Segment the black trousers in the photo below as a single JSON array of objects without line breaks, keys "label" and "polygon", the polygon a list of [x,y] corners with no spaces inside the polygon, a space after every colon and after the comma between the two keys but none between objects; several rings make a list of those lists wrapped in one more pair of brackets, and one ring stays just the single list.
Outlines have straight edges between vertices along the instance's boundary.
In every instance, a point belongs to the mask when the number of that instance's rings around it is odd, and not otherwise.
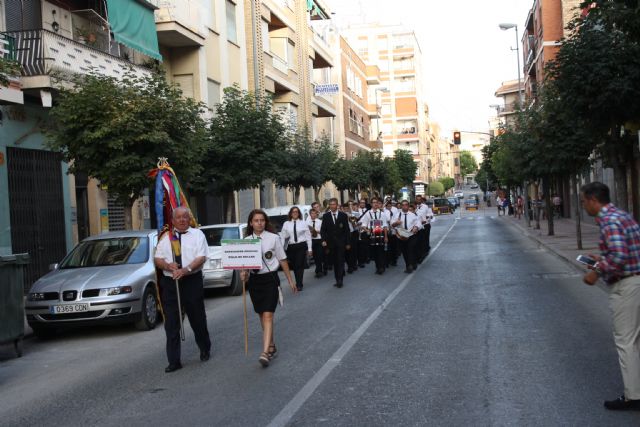
[{"label": "black trousers", "polygon": [[414,251],[416,255],[416,260],[421,261],[426,255],[426,242],[425,229],[420,229],[415,236],[415,249]]},{"label": "black trousers", "polygon": [[[196,343],[201,351],[209,351],[211,347],[204,304],[203,277],[201,271],[184,277],[179,281],[179,285],[181,302],[195,336]],[[180,363],[181,357],[180,323],[178,307],[178,302],[175,281],[169,277],[163,275],[161,279],[162,294],[161,299],[164,316],[164,325],[166,336],[166,351],[168,360],[170,364]]]},{"label": "black trousers", "polygon": [[350,270],[355,270],[358,266],[358,232],[355,231],[350,234],[350,249],[346,251],[346,261],[347,265]]},{"label": "black trousers", "polygon": [[324,249],[322,245],[322,239],[312,239],[312,247],[313,255],[315,266],[315,273],[318,274],[327,272],[327,267],[325,259]]},{"label": "black trousers", "polygon": [[303,286],[303,282],[305,266],[305,261],[308,248],[306,241],[294,244],[289,244],[286,251],[290,267],[294,274],[296,282],[296,286],[299,288]]},{"label": "black trousers", "polygon": [[431,246],[430,245],[430,238],[431,224],[425,224],[424,230],[425,229],[426,251],[427,255],[430,250]]},{"label": "black trousers", "polygon": [[386,266],[392,265],[396,265],[399,254],[399,246],[397,237],[393,234],[389,234],[388,238],[388,242],[386,254]]},{"label": "black trousers", "polygon": [[368,262],[370,258],[370,250],[369,246],[370,246],[369,238],[363,233],[362,238],[358,240],[357,250],[358,260],[358,264],[362,265]]},{"label": "black trousers", "polygon": [[417,264],[416,244],[418,239],[417,235],[412,235],[409,239],[405,240],[398,240],[399,244],[405,264],[406,268],[410,267],[415,268]]},{"label": "black trousers", "polygon": [[384,245],[370,245],[370,257],[374,260],[377,271],[383,271],[385,268],[385,254]]},{"label": "black trousers", "polygon": [[341,244],[329,243],[329,258],[333,266],[334,274],[336,283],[341,284],[343,281],[344,274],[345,256],[345,246]]}]

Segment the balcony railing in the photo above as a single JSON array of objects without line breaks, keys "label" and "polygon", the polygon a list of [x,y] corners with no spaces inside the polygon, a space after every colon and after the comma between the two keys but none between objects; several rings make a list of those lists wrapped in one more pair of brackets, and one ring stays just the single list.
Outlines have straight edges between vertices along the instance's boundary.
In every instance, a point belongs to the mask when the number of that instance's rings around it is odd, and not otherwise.
[{"label": "balcony railing", "polygon": [[213,14],[204,8],[200,0],[158,0],[159,9],[155,13],[155,17],[156,23],[171,22],[177,22],[195,33],[205,34],[205,19]]},{"label": "balcony railing", "polygon": [[0,58],[14,60],[16,59],[15,38],[5,33],[0,32]]},{"label": "balcony railing", "polygon": [[275,69],[280,71],[285,74],[288,74],[288,71],[289,67],[286,61],[282,59],[272,52],[273,62],[273,66]]},{"label": "balcony railing", "polygon": [[131,68],[140,73],[147,73],[147,70],[128,61],[90,46],[43,29],[12,32],[7,34],[15,39],[16,53],[16,60],[21,64],[24,76],[50,75],[54,71],[63,73],[86,74],[93,70],[101,74],[108,75],[113,77],[120,78]]}]

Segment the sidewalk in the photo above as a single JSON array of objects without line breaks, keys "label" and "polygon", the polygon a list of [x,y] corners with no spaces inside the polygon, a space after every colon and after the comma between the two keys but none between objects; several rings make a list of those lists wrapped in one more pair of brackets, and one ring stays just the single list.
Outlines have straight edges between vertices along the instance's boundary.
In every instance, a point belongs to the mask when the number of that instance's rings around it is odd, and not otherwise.
[{"label": "sidewalk", "polygon": [[584,269],[582,265],[576,261],[576,257],[580,254],[599,254],[598,244],[599,238],[599,228],[595,223],[594,218],[586,218],[581,222],[583,250],[577,250],[576,231],[576,225],[574,219],[554,219],[554,236],[547,236],[548,228],[546,220],[540,222],[540,230],[535,230],[535,221],[531,221],[531,227],[527,227],[526,221],[524,217],[519,220],[514,217],[499,217],[518,228],[527,236],[537,241],[549,250],[582,270]]}]

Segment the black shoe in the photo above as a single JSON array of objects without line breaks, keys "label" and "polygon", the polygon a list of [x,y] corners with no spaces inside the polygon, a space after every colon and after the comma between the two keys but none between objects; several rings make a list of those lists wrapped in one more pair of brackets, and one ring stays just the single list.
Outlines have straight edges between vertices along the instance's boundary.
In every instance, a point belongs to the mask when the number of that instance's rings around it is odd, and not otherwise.
[{"label": "black shoe", "polygon": [[397,262],[394,262],[390,264],[392,267],[396,267],[397,266]]},{"label": "black shoe", "polygon": [[359,264],[359,268],[364,268],[365,266],[365,264]]},{"label": "black shoe", "polygon": [[412,268],[414,271],[417,270],[417,264],[414,264],[412,267]]},{"label": "black shoe", "polygon": [[624,395],[623,395],[618,398],[614,400],[610,401],[605,401],[604,404],[605,408],[611,410],[640,410],[640,400],[627,400]]},{"label": "black shoe", "polygon": [[165,369],[165,373],[170,373],[178,370],[182,368],[181,362],[176,364],[169,364]]},{"label": "black shoe", "polygon": [[351,274],[355,271],[351,268],[349,268],[348,270],[347,268],[347,273],[350,274]]},{"label": "black shoe", "polygon": [[343,287],[343,283],[339,282],[341,283],[335,283],[333,286],[337,288],[341,288]]},{"label": "black shoe", "polygon": [[408,274],[411,274],[413,271],[411,267],[409,267],[405,269],[404,272]]},{"label": "black shoe", "polygon": [[299,292],[303,290],[303,286],[297,286],[297,289]]},{"label": "black shoe", "polygon": [[201,351],[200,354],[200,360],[203,361],[208,361],[210,358],[210,350],[205,350],[207,351]]},{"label": "black shoe", "polygon": [[323,276],[327,276],[328,272],[326,271],[324,271],[323,274]]},{"label": "black shoe", "polygon": [[324,275],[322,273],[318,272],[316,273],[315,274],[315,278],[320,278]]}]

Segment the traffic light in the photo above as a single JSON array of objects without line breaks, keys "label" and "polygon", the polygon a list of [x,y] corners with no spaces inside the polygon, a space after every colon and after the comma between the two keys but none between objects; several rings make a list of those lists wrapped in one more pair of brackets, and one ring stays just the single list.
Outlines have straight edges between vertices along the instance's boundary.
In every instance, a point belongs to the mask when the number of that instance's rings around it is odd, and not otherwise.
[{"label": "traffic light", "polygon": [[461,144],[461,132],[457,131],[456,130],[453,134],[453,138],[454,144],[459,145]]}]

